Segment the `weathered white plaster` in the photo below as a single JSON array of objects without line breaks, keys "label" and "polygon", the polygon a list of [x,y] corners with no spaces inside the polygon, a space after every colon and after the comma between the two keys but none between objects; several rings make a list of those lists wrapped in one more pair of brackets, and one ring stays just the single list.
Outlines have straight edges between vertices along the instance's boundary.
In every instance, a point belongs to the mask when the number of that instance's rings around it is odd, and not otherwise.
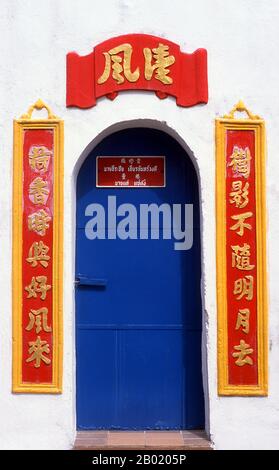
[{"label": "weathered white plaster", "polygon": [[[203,224],[204,314],[206,325],[204,335],[205,361],[204,366],[208,392],[207,428],[217,449],[236,449],[279,448],[279,279],[278,229],[279,210],[278,159],[279,137],[278,119],[279,111],[278,86],[279,58],[279,5],[277,0],[255,1],[251,0],[228,2],[221,0],[174,0],[170,2],[162,0],[104,0],[100,2],[89,0],[24,0],[1,0],[0,15],[0,159],[1,163],[0,182],[0,307],[0,449],[71,448],[75,433],[75,351],[74,328],[74,216],[75,206],[74,181],[77,169],[88,145],[110,126],[132,120],[147,119],[164,124],[169,133],[175,132],[190,148],[196,160],[200,177]],[[269,396],[264,398],[233,398],[217,396],[216,353],[215,230],[215,196],[214,117],[226,113],[241,97],[250,109],[266,119],[268,151],[267,169],[269,302],[270,317]],[[12,337],[11,328],[12,182],[12,119],[18,117],[39,97],[46,101],[57,115],[65,119],[65,172],[64,361],[63,392],[62,396],[40,395],[13,395],[11,391]],[[65,108],[65,57],[67,52],[74,50],[81,54],[88,54],[93,46],[110,37],[133,32],[152,34],[167,38],[181,45],[183,51],[190,52],[201,46],[208,49],[209,101],[207,105],[180,109],[171,98],[161,101],[152,93],[136,92],[121,93],[113,103],[105,98],[99,100],[96,107],[86,110]]]}]

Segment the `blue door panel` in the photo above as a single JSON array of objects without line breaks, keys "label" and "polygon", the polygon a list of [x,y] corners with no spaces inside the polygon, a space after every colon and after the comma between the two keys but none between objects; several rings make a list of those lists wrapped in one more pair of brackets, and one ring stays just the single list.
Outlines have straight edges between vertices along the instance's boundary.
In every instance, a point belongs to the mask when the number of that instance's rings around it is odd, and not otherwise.
[{"label": "blue door panel", "polygon": [[[138,259],[134,252],[135,240],[119,241],[117,251],[115,251],[115,240],[100,240],[96,243],[85,238],[84,231],[79,229],[77,233],[77,242],[83,244],[87,252],[92,245],[96,245],[96,250],[91,248],[92,257],[95,261],[87,267],[88,262],[85,256],[80,266],[77,275],[86,273],[87,277],[105,278],[107,282],[105,289],[93,289],[86,286],[82,287],[82,295],[77,297],[77,303],[80,310],[80,317],[82,322],[95,323],[117,323],[164,324],[183,323],[185,314],[182,302],[184,298],[185,284],[189,283],[191,271],[183,273],[181,261],[181,255],[173,250],[173,241],[165,240],[144,240],[140,241],[142,259]],[[142,268],[143,260],[151,260],[150,263],[146,263],[144,267],[145,276],[142,276]],[[116,319],[115,305],[121,305]],[[173,272],[180,273],[179,279],[173,276]],[[121,266],[121,276],[119,276],[119,270],[115,266]],[[150,309],[146,307],[151,303],[153,307]],[[106,260],[102,255],[106,251]],[[185,251],[185,259],[189,257]],[[94,305],[91,304],[94,297]],[[196,316],[194,309],[192,313]],[[168,266],[167,271],[164,266]]]},{"label": "blue door panel", "polygon": [[[117,332],[112,330],[100,330],[96,331],[87,329],[77,328],[77,416],[78,426],[80,429],[109,428],[112,420],[116,419],[117,407],[117,366],[116,362],[117,354]],[[109,419],[105,420],[109,415]]]},{"label": "blue door panel", "polygon": [[201,355],[201,329],[194,330],[187,329],[185,332],[183,347],[183,359],[185,375],[185,390],[188,390],[185,394],[185,417],[187,425],[187,429],[200,429],[204,427],[204,408],[203,387],[201,369],[201,364],[202,360]]},{"label": "blue door panel", "polygon": [[156,328],[147,330],[122,330],[121,335],[120,367],[121,371],[120,387],[122,392],[121,397],[122,423],[125,423],[125,427],[138,429],[143,428],[160,429],[165,428],[176,429],[183,420],[183,408],[176,405],[183,402],[183,376],[181,372],[183,352],[183,343],[181,330],[161,330]]},{"label": "blue door panel", "polygon": [[[195,170],[190,160],[178,143],[164,133],[148,129],[130,129],[113,134],[101,142],[88,157],[81,168],[77,182],[76,280],[77,423],[79,429],[179,429],[202,428],[204,424],[204,407],[201,366],[201,278],[199,200],[198,185]],[[192,248],[186,251],[174,251],[174,239],[144,240],[137,239],[131,240],[88,240],[85,235],[85,227],[90,217],[84,215],[88,204],[97,203],[107,207],[107,196],[116,196],[118,204],[130,202],[138,208],[140,204],[163,203],[193,204],[194,220],[194,240]],[[98,155],[139,156],[164,155],[166,160],[166,188],[129,189],[96,188],[96,159]],[[113,228],[105,226],[105,235]]]},{"label": "blue door panel", "polygon": [[[193,282],[193,276],[196,275],[197,268],[195,258],[199,255],[200,245],[198,236],[194,236],[194,244],[191,250],[180,252],[173,249],[173,240],[140,240],[140,257],[135,254],[135,240],[117,240],[117,251],[115,247],[115,240],[89,240],[85,237],[83,229],[77,229],[77,244],[83,247],[84,254],[79,263],[77,275],[85,275],[90,278],[103,279],[107,282],[105,288],[81,287],[82,293],[76,300],[79,307],[81,321],[91,323],[115,323],[115,305],[121,303],[121,308],[117,314],[117,323],[129,323],[138,322],[145,324],[151,323],[182,324],[190,328],[201,328],[201,321],[200,282]],[[145,276],[142,275],[142,268],[143,260],[149,260],[144,266]],[[146,307],[147,303],[152,303],[153,307],[150,312]],[[186,290],[191,288],[191,295],[185,295]],[[92,261],[88,260],[86,253],[90,253]],[[92,300],[94,296],[94,310],[92,306]],[[121,276],[118,274],[121,266]]]},{"label": "blue door panel", "polygon": [[[85,209],[89,202],[88,198],[92,193],[92,188],[95,188],[96,180],[96,162],[95,157],[99,155],[107,156],[112,155],[125,156],[129,155],[134,156],[141,155],[151,156],[160,155],[166,156],[166,187],[162,188],[146,188],[142,189],[128,188],[123,189],[119,188],[102,188],[97,190],[98,194],[97,199],[90,197],[90,203],[95,202],[107,207],[107,197],[111,195],[116,196],[118,205],[128,202],[133,203],[133,199],[138,203],[146,204],[155,203],[159,205],[165,202],[170,204],[187,203],[194,204],[194,227],[200,227],[198,182],[195,170],[189,158],[179,144],[169,137],[156,130],[144,129],[130,129],[125,131],[115,133],[108,138],[103,140],[94,150],[94,158],[87,158],[83,164],[81,172],[78,177],[77,192],[78,209],[77,214],[77,227],[84,228],[88,219],[85,215]],[[127,140],[131,140],[131,145],[127,146]],[[129,148],[131,149],[131,153],[129,154]],[[82,180],[82,184],[78,183]]]}]

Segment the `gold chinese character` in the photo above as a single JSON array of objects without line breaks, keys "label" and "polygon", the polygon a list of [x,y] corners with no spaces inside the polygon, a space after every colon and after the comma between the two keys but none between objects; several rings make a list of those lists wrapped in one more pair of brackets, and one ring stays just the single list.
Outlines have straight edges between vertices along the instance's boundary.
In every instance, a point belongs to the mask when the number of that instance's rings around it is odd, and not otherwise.
[{"label": "gold chinese character", "polygon": [[[151,80],[155,69],[156,71],[155,79],[159,80],[164,84],[173,84],[173,79],[167,75],[171,71],[167,68],[174,64],[175,58],[173,55],[169,56],[169,46],[159,43],[159,47],[151,49],[149,48],[144,48],[145,66],[145,76],[146,80]],[[151,64],[152,58],[155,62],[153,65]]]},{"label": "gold chinese character", "polygon": [[243,176],[244,178],[248,178],[250,174],[250,166],[251,156],[249,148],[247,147],[244,149],[240,147],[236,146],[234,146],[232,155],[230,156],[231,162],[227,165],[231,167],[232,167],[233,173],[238,176]]},{"label": "gold chinese character", "polygon": [[31,183],[29,189],[29,196],[31,201],[36,205],[44,205],[46,202],[48,198],[49,194],[48,183],[40,177],[36,177]]},{"label": "gold chinese character", "polygon": [[[138,66],[134,72],[131,71],[131,58],[133,50],[132,46],[128,43],[124,43],[102,54],[105,56],[105,66],[103,74],[99,78],[97,82],[98,84],[102,84],[106,82],[110,75],[112,67],[112,78],[117,81],[118,84],[121,84],[125,81],[124,77],[129,81],[130,82],[136,82],[139,78],[140,74]],[[120,56],[119,53],[124,53],[123,57]],[[123,77],[122,73],[125,73]]]},{"label": "gold chinese character", "polygon": [[245,213],[234,215],[230,217],[234,220],[237,220],[237,223],[230,227],[230,230],[238,230],[236,233],[241,236],[243,236],[244,232],[244,228],[246,228],[250,230],[252,229],[252,226],[250,224],[246,223],[245,222],[246,219],[253,216],[253,213],[251,212],[245,212]]},{"label": "gold chinese character", "polygon": [[31,309],[29,313],[29,318],[30,320],[28,325],[25,329],[28,331],[32,330],[35,325],[35,330],[37,334],[42,330],[46,332],[51,332],[52,328],[51,327],[47,325],[47,321],[48,309],[44,307],[37,310],[35,310]]},{"label": "gold chinese character", "polygon": [[50,162],[50,158],[52,155],[52,151],[47,148],[48,147],[42,146],[32,146],[29,151],[29,164],[32,170],[36,171],[34,172],[44,173],[48,170],[49,162]]},{"label": "gold chinese character", "polygon": [[253,350],[248,343],[247,345],[244,340],[240,340],[240,345],[234,346],[234,349],[240,352],[236,352],[232,353],[232,357],[239,358],[235,361],[235,365],[242,366],[246,364],[253,365],[253,361],[251,357],[247,356],[253,353]]},{"label": "gold chinese character", "polygon": [[250,313],[249,309],[240,309],[238,312],[236,325],[235,328],[237,330],[241,327],[243,332],[247,334],[249,333],[249,321]]},{"label": "gold chinese character", "polygon": [[248,275],[243,278],[240,278],[234,281],[234,289],[233,291],[234,295],[238,295],[237,300],[244,298],[242,297],[246,297],[246,300],[252,300],[253,296],[253,290],[254,280],[253,276],[249,275]]},{"label": "gold chinese character", "polygon": [[29,264],[30,262],[32,267],[36,267],[38,265],[38,261],[45,269],[48,265],[48,262],[51,256],[47,255],[47,254],[49,250],[49,247],[42,242],[44,241],[40,241],[38,242],[34,242],[29,249],[28,258],[26,258],[26,259]]},{"label": "gold chinese character", "polygon": [[47,365],[51,363],[51,359],[43,355],[43,353],[49,354],[50,352],[49,344],[45,341],[41,340],[40,336],[38,336],[36,340],[37,341],[34,341],[28,342],[29,346],[28,353],[32,355],[28,358],[26,360],[27,363],[34,361],[35,361],[34,367],[38,369],[41,365],[41,361],[43,361]]},{"label": "gold chinese character", "polygon": [[41,210],[32,214],[28,216],[28,229],[37,233],[43,236],[45,235],[47,227],[48,228],[49,228],[49,224],[47,223],[52,219],[50,218],[45,210],[41,209]]},{"label": "gold chinese character", "polygon": [[28,293],[27,299],[32,297],[37,298],[37,293],[41,293],[41,297],[39,297],[43,300],[45,300],[47,292],[47,291],[51,289],[51,285],[47,285],[47,277],[45,276],[35,276],[37,277],[32,277],[32,279],[30,285],[25,287],[25,289]]},{"label": "gold chinese character", "polygon": [[245,243],[244,244],[243,246],[235,245],[237,246],[231,246],[232,250],[233,250],[232,255],[232,267],[235,267],[240,270],[252,270],[254,267],[254,265],[250,265],[250,245]]},{"label": "gold chinese character", "polygon": [[244,186],[245,187],[242,187],[243,185],[242,181],[233,181],[231,191],[229,195],[231,199],[229,200],[231,204],[235,204],[235,206],[239,208],[243,208],[247,205],[249,201],[248,197],[249,191],[248,192],[249,187],[249,183],[247,181]]}]

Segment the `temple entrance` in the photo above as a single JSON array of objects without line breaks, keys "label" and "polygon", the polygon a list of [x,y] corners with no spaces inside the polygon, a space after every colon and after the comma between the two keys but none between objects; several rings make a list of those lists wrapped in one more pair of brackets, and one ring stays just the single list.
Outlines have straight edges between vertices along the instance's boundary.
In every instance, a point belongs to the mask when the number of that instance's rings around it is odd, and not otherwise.
[{"label": "temple entrance", "polygon": [[[202,314],[200,284],[201,280],[200,214],[197,174],[189,156],[176,140],[162,131],[144,128],[132,128],[116,132],[103,139],[86,158],[79,172],[77,182],[76,243],[76,354],[77,376],[77,429],[104,429],[135,430],[196,429],[204,427],[204,402],[202,382],[201,347]],[[96,172],[100,170],[97,158],[110,157],[133,160],[138,166],[138,181],[143,181],[140,172],[140,158],[164,156],[164,184],[158,187],[141,186],[97,187]],[[158,215],[142,217],[143,205],[145,210],[152,204]]]}]

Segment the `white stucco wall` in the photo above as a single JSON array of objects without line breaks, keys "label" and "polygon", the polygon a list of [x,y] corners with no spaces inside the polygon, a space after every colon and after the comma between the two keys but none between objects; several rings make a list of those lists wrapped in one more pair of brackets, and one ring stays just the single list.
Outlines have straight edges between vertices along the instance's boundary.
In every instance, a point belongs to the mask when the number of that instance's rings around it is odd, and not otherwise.
[{"label": "white stucco wall", "polygon": [[[203,222],[203,256],[207,359],[205,379],[208,385],[209,406],[207,412],[207,426],[216,449],[236,449],[279,448],[279,257],[278,248],[279,226],[278,182],[279,114],[278,82],[279,64],[279,5],[277,0],[235,0],[231,3],[220,0],[103,0],[99,2],[90,0],[0,0],[0,159],[1,163],[0,182],[0,388],[0,449],[71,448],[75,433],[75,353],[74,330],[74,188],[73,183],[75,166],[84,150],[99,133],[118,122],[142,119],[165,121],[169,128],[175,130],[194,153],[200,173]],[[269,396],[264,398],[217,397],[215,257],[215,169],[214,118],[227,112],[241,97],[251,110],[266,119],[268,152],[267,169],[269,305],[270,317]],[[64,359],[63,392],[62,396],[42,395],[12,395],[11,390],[12,342],[11,275],[12,243],[12,161],[13,145],[12,120],[27,110],[40,96],[65,122],[65,182]],[[181,45],[182,51],[191,52],[200,46],[208,49],[209,104],[190,108],[178,108],[173,99],[160,100],[152,93],[136,92],[122,93],[112,102],[104,98],[99,100],[96,107],[86,110],[65,108],[66,79],[65,74],[65,58],[67,52],[74,50],[81,54],[87,54],[100,42],[113,36],[135,32],[152,34],[166,38]]]}]

